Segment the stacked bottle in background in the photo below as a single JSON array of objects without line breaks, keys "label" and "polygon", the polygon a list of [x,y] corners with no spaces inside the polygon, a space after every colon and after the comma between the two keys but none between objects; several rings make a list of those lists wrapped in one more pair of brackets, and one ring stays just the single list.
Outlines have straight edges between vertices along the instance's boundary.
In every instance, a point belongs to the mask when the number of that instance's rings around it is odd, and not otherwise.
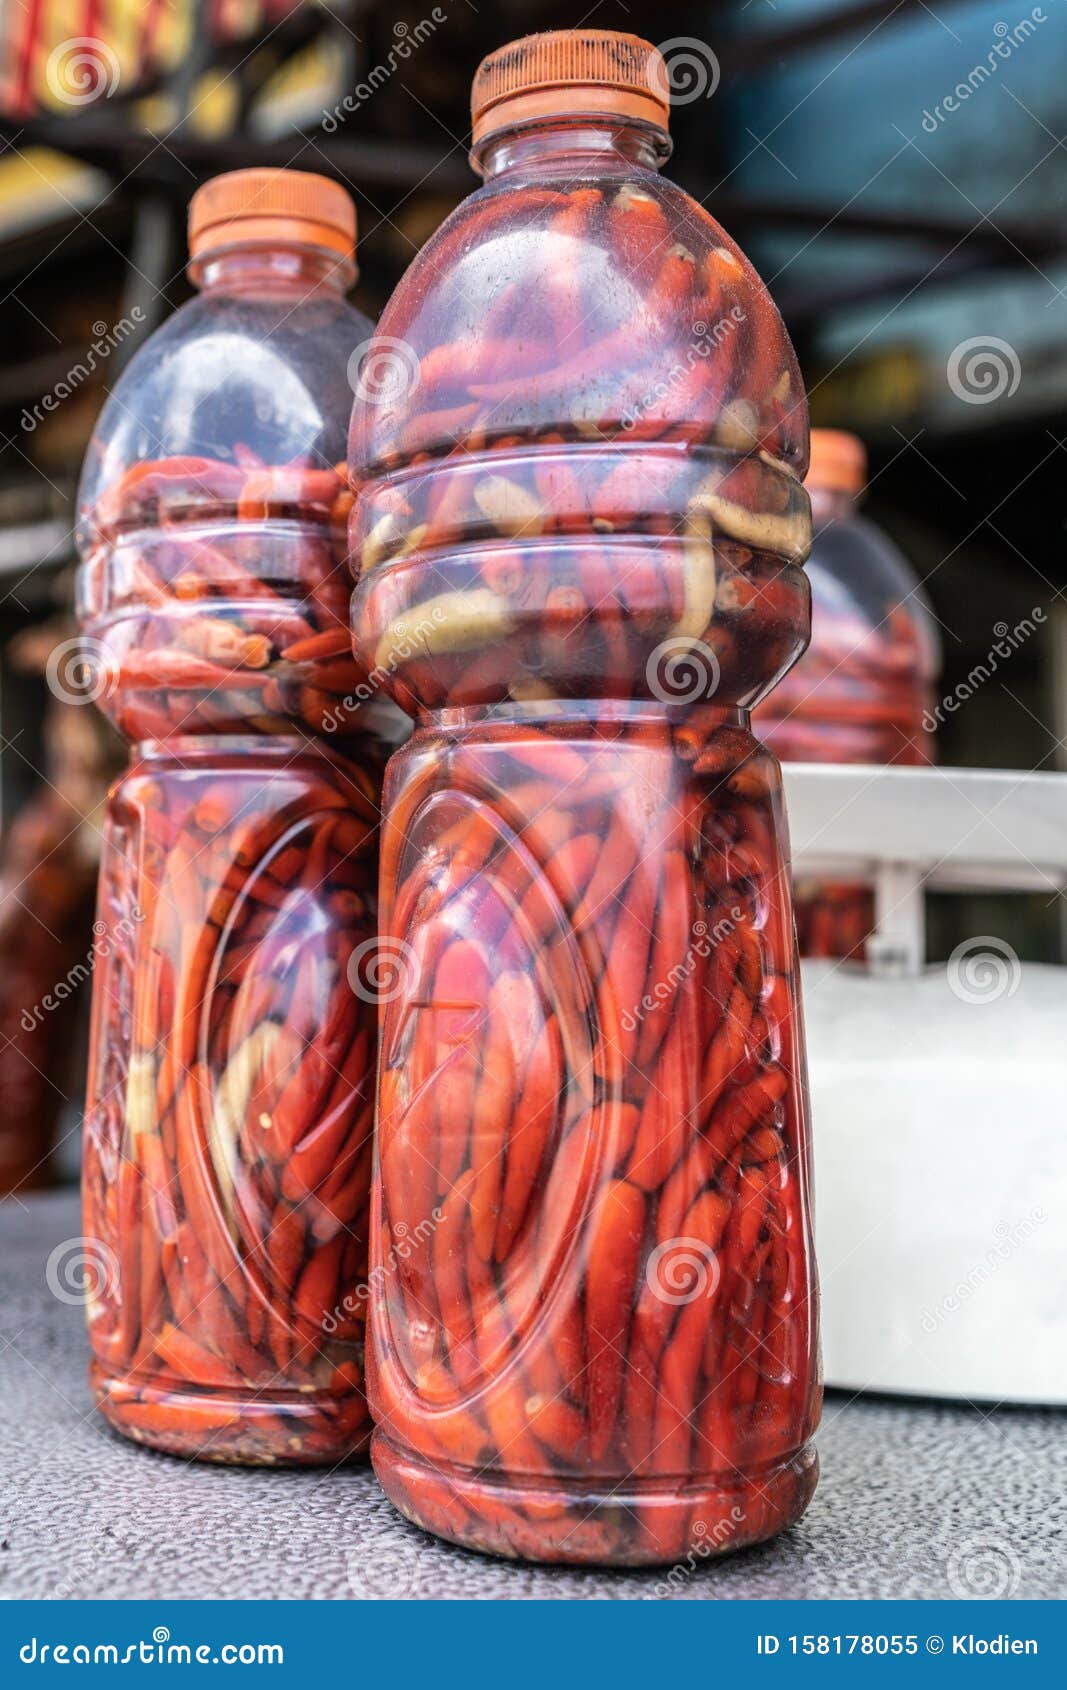
[{"label": "stacked bottle in background", "polygon": [[161,1448],[216,1460],[333,1463],[359,1452],[369,1434],[362,1380],[366,1245],[373,1103],[376,834],[383,742],[348,636],[344,438],[352,397],[347,370],[371,326],[343,297],[354,276],[355,211],[346,192],[319,176],[249,170],[215,179],[196,194],[190,210],[190,275],[199,291],[133,358],[105,407],[80,486],[80,609],[89,657],[101,667],[102,704],[133,747],[131,766],[110,794],[98,908],[109,950],[95,977],[84,1160],[85,1229],[97,1257],[89,1309],[93,1388],[104,1414],[123,1433]]},{"label": "stacked bottle in background", "polygon": [[383,1014],[372,1254],[372,1456],[385,1491],[413,1521],[466,1545],[547,1560],[642,1563],[744,1546],[798,1518],[813,1490],[820,1376],[810,1231],[807,1105],[780,769],[749,731],[749,712],[802,651],[808,634],[807,411],[795,358],[776,310],[751,266],[710,215],[656,172],[669,153],[667,79],[659,53],[634,37],[584,29],[529,38],[489,57],[474,83],[474,160],[486,181],[425,246],[387,306],[378,347],[397,367],[352,418],[353,556],[363,558],[353,609],[357,649],[418,723],[386,776],[380,945],[399,976]]},{"label": "stacked bottle in background", "polygon": [[[856,510],[866,482],[866,450],[856,437],[838,430],[815,429],[811,435],[811,459],[806,484],[811,497],[815,537],[807,568],[812,590],[812,637],[806,654],[755,714],[755,730],[783,761],[914,765],[935,760],[935,744],[923,721],[941,663],[935,618],[914,572],[891,540]],[[861,960],[874,922],[873,889],[860,882],[803,882],[795,887],[796,916],[801,955]]]}]

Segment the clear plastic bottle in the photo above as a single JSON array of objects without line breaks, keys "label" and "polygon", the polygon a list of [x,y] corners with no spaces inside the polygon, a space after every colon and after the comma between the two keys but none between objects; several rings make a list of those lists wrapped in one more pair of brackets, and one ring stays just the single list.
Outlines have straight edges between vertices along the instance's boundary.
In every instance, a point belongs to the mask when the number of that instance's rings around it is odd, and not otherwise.
[{"label": "clear plastic bottle", "polygon": [[808,630],[807,412],[794,357],[777,312],[751,267],[710,215],[656,172],[668,154],[666,74],[658,52],[634,37],[583,29],[529,38],[490,56],[474,82],[474,163],[486,180],[421,251],[388,305],[371,358],[376,385],[352,416],[353,552],[363,556],[353,607],[357,648],[418,722],[386,774],[380,945],[397,974],[380,1030],[379,1154],[372,1227],[372,1459],[387,1494],[415,1522],[466,1545],[543,1560],[637,1564],[751,1544],[800,1516],[814,1486],[819,1384],[814,1279],[809,1237],[807,1104],[779,767],[749,733],[748,711],[803,649]]},{"label": "clear plastic bottle", "polygon": [[365,1448],[369,1427],[362,1379],[375,1030],[373,975],[381,731],[347,634],[347,482],[341,457],[351,397],[347,371],[371,325],[344,300],[354,276],[355,211],[345,190],[320,177],[274,170],[237,172],[205,184],[190,205],[190,274],[199,291],[134,357],[105,405],[80,485],[80,612],[102,706],[133,744],[131,766],[110,794],[97,914],[108,943],[95,975],[84,1158],[85,1231],[96,1257],[89,1307],[93,1391],[106,1418],[126,1435],[169,1451],[223,1461],[335,1463]]},{"label": "clear plastic bottle", "polygon": [[[815,536],[807,568],[812,590],[812,637],[807,652],[755,714],[755,730],[783,761],[798,761],[913,765],[935,760],[936,744],[923,723],[940,666],[940,643],[934,614],[912,568],[889,538],[857,511],[866,481],[866,454],[861,440],[843,431],[816,429],[811,433],[811,460],[806,482],[812,501]],[[862,959],[874,921],[873,890],[861,882],[800,882],[794,892],[801,955]]]}]

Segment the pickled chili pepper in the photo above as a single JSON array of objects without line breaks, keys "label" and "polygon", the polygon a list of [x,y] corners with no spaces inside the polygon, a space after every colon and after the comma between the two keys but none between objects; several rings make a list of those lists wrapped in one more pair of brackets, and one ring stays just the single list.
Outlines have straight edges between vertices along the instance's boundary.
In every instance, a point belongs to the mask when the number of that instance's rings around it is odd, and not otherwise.
[{"label": "pickled chili pepper", "polygon": [[794,356],[769,296],[718,224],[654,170],[667,157],[665,75],[655,50],[631,37],[585,30],[532,38],[486,60],[475,84],[475,158],[487,181],[423,249],[385,311],[382,346],[407,345],[426,377],[378,405],[357,400],[350,439],[353,554],[363,558],[352,610],[357,650],[418,722],[387,773],[379,942],[405,965],[382,1015],[369,1374],[375,1471],[395,1505],[421,1526],[473,1547],[535,1559],[641,1564],[762,1540],[800,1515],[814,1486],[819,1377],[808,1207],[807,1107],[779,767],[749,732],[748,711],[802,651],[808,630],[807,415]]},{"label": "pickled chili pepper", "polygon": [[136,749],[108,804],[98,920],[113,940],[94,990],[83,1185],[86,1229],[102,1260],[89,1308],[93,1389],[104,1416],[127,1436],[165,1450],[219,1461],[334,1463],[360,1454],[369,1435],[363,1368],[373,1096],[377,802],[385,742],[346,628],[346,473],[339,461],[351,395],[345,367],[371,326],[342,299],[353,274],[354,214],[347,194],[321,179],[271,171],[235,173],[203,188],[191,207],[192,276],[201,291],[134,358],[105,409],[82,487],[80,603],[103,706]]},{"label": "pickled chili pepper", "polygon": [[[359,1389],[364,1300],[352,1294],[365,1280],[372,1076],[372,1006],[354,993],[350,964],[374,940],[375,783],[345,758],[278,738],[249,755],[185,740],[178,756],[160,746],[144,753],[118,787],[108,817],[98,920],[119,935],[97,980],[85,1166],[86,1231],[114,1255],[90,1314],[97,1398],[114,1425],[155,1446],[218,1460],[331,1461],[353,1452],[366,1440],[366,1411]],[[337,1200],[336,1173],[364,1156],[363,1176]],[[341,823],[361,814],[368,824],[362,846],[352,851]],[[141,1407],[171,1404],[168,1423]]]},{"label": "pickled chili pepper", "polygon": [[[298,461],[252,469],[205,458],[173,458],[135,464],[84,508],[81,616],[101,671],[100,682],[116,699],[111,711],[119,728],[132,740],[182,732],[232,731],[234,714],[248,718],[252,731],[285,732],[293,722],[316,732],[343,733],[361,677],[352,657],[347,630],[347,485],[343,465],[321,469]],[[312,700],[322,692],[334,706],[325,725]],[[299,523],[299,537],[285,532]]]},{"label": "pickled chili pepper", "polygon": [[[935,760],[936,745],[925,724],[939,665],[939,641],[933,612],[911,567],[883,533],[856,512],[866,479],[866,453],[858,438],[832,429],[812,431],[812,457],[807,479],[817,527],[808,567],[812,588],[812,639],[806,654],[754,716],[755,729],[783,760],[914,765]],[[812,882],[806,878],[796,886],[795,907],[801,955],[863,960],[874,923],[873,888],[859,881]]]}]

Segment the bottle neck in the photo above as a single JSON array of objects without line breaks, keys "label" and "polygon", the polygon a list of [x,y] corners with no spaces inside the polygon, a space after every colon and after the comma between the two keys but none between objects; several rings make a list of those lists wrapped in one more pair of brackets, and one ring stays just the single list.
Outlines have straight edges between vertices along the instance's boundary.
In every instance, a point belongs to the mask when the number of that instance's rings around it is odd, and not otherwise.
[{"label": "bottle neck", "polygon": [[487,182],[506,175],[626,172],[636,166],[657,172],[670,155],[670,141],[665,131],[651,124],[614,117],[599,119],[585,117],[529,122],[495,131],[484,137],[473,156],[473,164]]},{"label": "bottle neck", "polygon": [[245,292],[261,294],[295,293],[303,297],[319,291],[342,297],[355,279],[354,259],[321,248],[296,244],[251,243],[203,253],[190,261],[188,268],[189,279],[203,294],[230,295]]}]

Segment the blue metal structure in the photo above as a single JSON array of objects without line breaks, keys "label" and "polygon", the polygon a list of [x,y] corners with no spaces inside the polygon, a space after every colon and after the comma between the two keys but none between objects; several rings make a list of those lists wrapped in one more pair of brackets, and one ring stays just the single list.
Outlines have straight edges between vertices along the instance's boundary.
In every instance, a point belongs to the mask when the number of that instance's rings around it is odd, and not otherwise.
[{"label": "blue metal structure", "polygon": [[[723,69],[720,124],[726,164],[711,197],[740,203],[746,241],[804,346],[815,414],[878,429],[913,418],[945,434],[1014,422],[1061,408],[1067,391],[1067,175],[1067,4],[1062,0],[934,0],[930,3],[856,4],[841,0],[739,0],[708,20]],[[1006,383],[996,405],[962,403],[947,376],[958,349],[971,343],[1010,347]]]}]

